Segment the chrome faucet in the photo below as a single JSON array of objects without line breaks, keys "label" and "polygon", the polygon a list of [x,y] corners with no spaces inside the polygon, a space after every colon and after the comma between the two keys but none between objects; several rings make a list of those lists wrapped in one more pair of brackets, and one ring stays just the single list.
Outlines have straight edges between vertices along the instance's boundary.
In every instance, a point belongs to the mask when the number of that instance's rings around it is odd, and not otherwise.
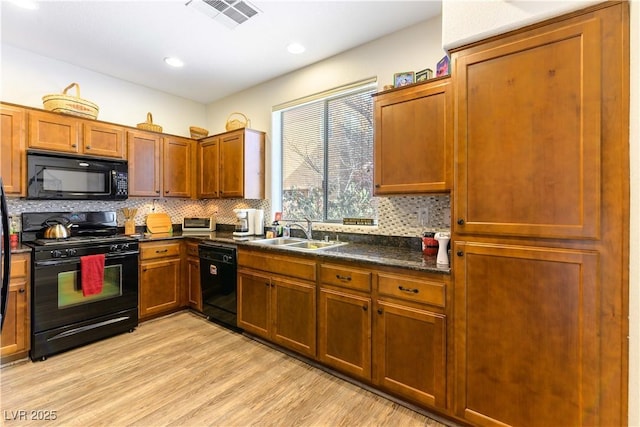
[{"label": "chrome faucet", "polygon": [[289,224],[288,223],[289,227],[296,227],[301,229],[304,233],[307,240],[312,240],[312,233],[313,229],[312,226],[312,222],[309,218],[305,218],[306,224],[307,222],[306,229],[301,225],[297,223],[293,223]]}]

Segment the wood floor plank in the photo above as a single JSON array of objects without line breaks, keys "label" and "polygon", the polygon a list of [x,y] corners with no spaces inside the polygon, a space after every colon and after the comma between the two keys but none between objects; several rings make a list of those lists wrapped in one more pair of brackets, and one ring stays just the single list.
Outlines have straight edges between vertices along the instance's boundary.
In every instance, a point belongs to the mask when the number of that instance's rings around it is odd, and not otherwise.
[{"label": "wood floor plank", "polygon": [[[3,367],[0,371],[0,394],[3,425],[8,426],[137,426],[363,426],[444,426],[438,422],[246,337],[215,325],[189,312],[183,312],[144,323],[131,334],[124,334],[54,356],[43,362],[21,362]],[[55,420],[44,422],[33,417],[47,415],[47,411],[55,411]]]}]

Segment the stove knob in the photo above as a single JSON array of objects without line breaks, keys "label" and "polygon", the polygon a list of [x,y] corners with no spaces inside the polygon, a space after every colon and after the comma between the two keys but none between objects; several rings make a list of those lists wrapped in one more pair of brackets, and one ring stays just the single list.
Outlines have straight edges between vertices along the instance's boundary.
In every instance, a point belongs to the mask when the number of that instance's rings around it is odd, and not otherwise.
[{"label": "stove knob", "polygon": [[68,256],[75,256],[77,254],[77,250],[74,248],[70,248],[66,250],[67,257]]},{"label": "stove knob", "polygon": [[122,244],[122,250],[128,250],[129,248],[129,243],[126,243]]},{"label": "stove knob", "polygon": [[62,257],[62,251],[58,250],[52,250],[51,252],[51,256],[54,258],[58,258]]},{"label": "stove knob", "polygon": [[116,244],[112,245],[111,245],[109,249],[110,251],[111,252],[115,252],[119,250],[118,245],[114,245]]}]

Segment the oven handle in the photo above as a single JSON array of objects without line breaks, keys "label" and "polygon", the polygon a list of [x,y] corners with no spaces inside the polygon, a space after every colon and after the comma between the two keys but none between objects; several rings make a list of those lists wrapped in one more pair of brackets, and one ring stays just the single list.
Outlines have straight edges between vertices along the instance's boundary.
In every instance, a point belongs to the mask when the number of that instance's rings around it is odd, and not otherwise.
[{"label": "oven handle", "polygon": [[[37,267],[56,266],[68,264],[74,264],[80,262],[80,257],[67,257],[63,258],[57,258],[55,259],[38,261],[34,262],[34,266]],[[135,256],[137,258],[139,251],[133,252],[125,252],[114,254],[105,254],[105,262],[108,260],[112,260],[123,259],[129,257]]]}]

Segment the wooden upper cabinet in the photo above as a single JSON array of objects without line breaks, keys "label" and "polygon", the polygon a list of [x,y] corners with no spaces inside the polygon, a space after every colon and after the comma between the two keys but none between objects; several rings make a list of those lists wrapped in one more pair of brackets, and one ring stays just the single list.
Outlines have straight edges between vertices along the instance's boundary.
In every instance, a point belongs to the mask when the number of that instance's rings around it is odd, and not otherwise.
[{"label": "wooden upper cabinet", "polygon": [[0,129],[1,133],[0,140],[0,175],[3,181],[5,192],[11,195],[24,196],[26,190],[24,185],[26,173],[25,133],[26,119],[26,113],[24,109],[6,105],[0,105]]},{"label": "wooden upper cabinet", "polygon": [[136,196],[157,197],[161,197],[161,135],[156,133],[141,131],[128,130],[127,135],[127,153],[129,169],[129,196]]},{"label": "wooden upper cabinet", "polygon": [[244,135],[240,132],[233,132],[220,138],[220,193],[221,197],[230,198],[242,198],[244,193]]},{"label": "wooden upper cabinet", "polygon": [[[468,242],[458,244],[457,248],[465,253],[456,263],[455,298],[455,331],[456,415],[463,417],[473,425],[494,426],[540,426],[617,425],[598,418],[600,406],[615,403],[607,399],[601,403],[602,369],[610,368],[601,364],[599,337],[605,322],[610,323],[614,316],[610,313],[600,315],[598,309],[602,293],[602,284],[599,278],[599,255],[591,251],[530,248],[519,246]],[[609,376],[604,381],[610,381],[615,377]]]},{"label": "wooden upper cabinet", "polygon": [[453,136],[453,110],[450,77],[410,86],[377,95],[374,99],[375,121],[374,162],[374,195],[399,194],[414,194],[447,191],[451,189],[452,150]]},{"label": "wooden upper cabinet", "polygon": [[265,195],[265,164],[265,136],[264,132],[244,128],[217,135],[201,140],[198,149],[198,193],[200,198],[234,198],[263,199]]},{"label": "wooden upper cabinet", "polygon": [[177,197],[190,198],[192,195],[192,184],[193,180],[192,171],[192,149],[193,141],[189,139],[176,137],[163,137],[163,195],[166,197]]},{"label": "wooden upper cabinet", "polygon": [[87,154],[106,157],[125,158],[125,129],[119,126],[100,123],[93,123],[86,120],[83,124],[83,152]]},{"label": "wooden upper cabinet", "polygon": [[456,189],[453,220],[456,233],[524,236],[550,238],[572,238],[595,239],[600,237],[601,189],[601,129],[603,68],[601,38],[601,20],[596,18],[561,22],[452,53],[457,97]]},{"label": "wooden upper cabinet", "polygon": [[105,157],[124,158],[125,153],[124,146],[124,139],[125,131],[123,127],[95,121],[43,111],[29,111],[29,148],[32,148]]},{"label": "wooden upper cabinet", "polygon": [[29,120],[28,147],[38,149],[51,150],[70,153],[80,153],[80,143],[81,127],[82,121],[75,117],[41,111],[29,111]]},{"label": "wooden upper cabinet", "polygon": [[197,164],[198,168],[197,179],[197,190],[199,198],[219,198],[219,149],[220,145],[218,136],[213,138],[198,143],[197,148]]}]

